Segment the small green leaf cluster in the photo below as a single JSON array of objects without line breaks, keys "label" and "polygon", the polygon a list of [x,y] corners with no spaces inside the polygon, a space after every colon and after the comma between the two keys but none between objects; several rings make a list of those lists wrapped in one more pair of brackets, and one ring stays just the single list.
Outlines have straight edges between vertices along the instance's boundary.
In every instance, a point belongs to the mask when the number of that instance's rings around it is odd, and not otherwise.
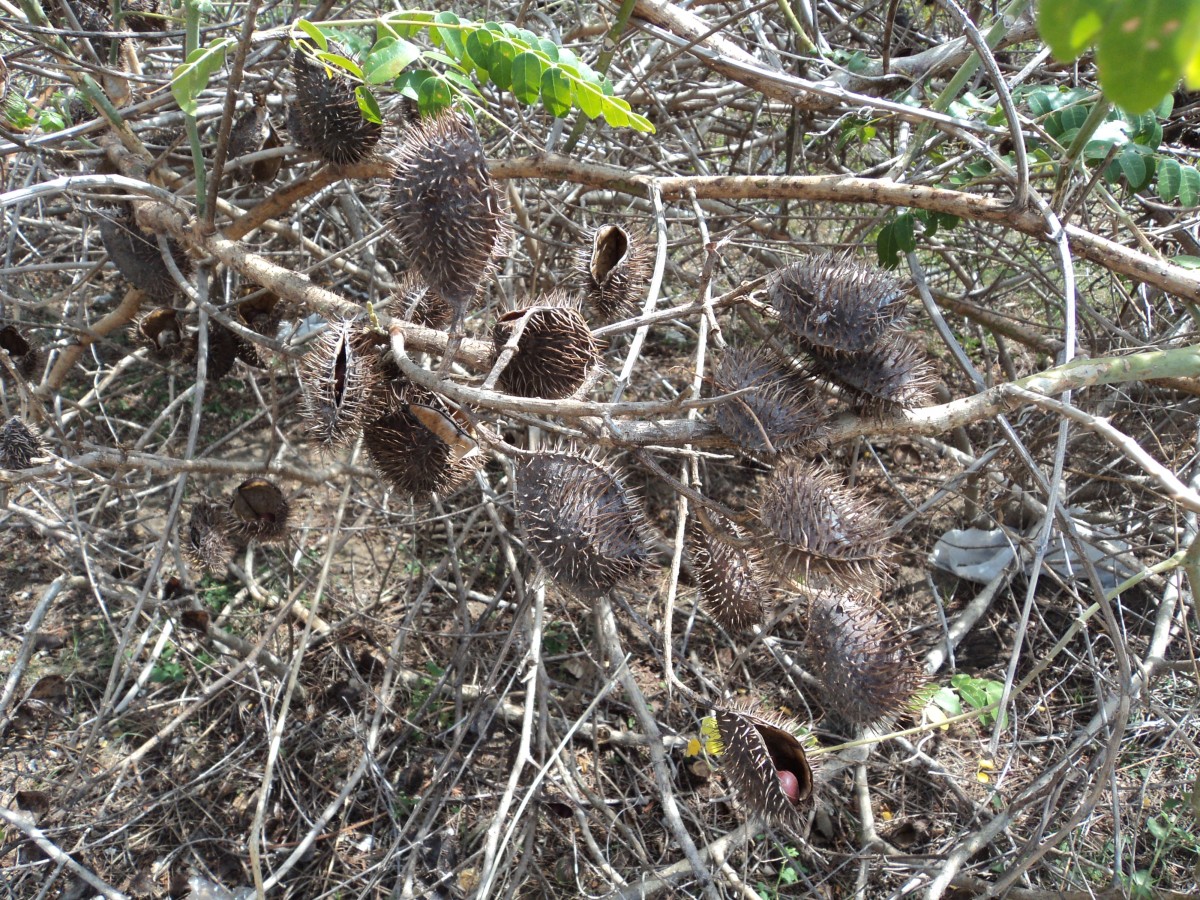
[{"label": "small green leaf cluster", "polygon": [[63,98],[62,92],[56,92],[50,104],[40,109],[29,102],[16,91],[10,91],[4,99],[3,105],[0,109],[0,117],[7,127],[14,131],[23,132],[35,128],[44,133],[58,132],[68,126],[67,120],[60,108]]},{"label": "small green leaf cluster", "polygon": [[[1162,122],[1171,114],[1173,100],[1169,95],[1151,110],[1135,115],[1116,109],[1110,111],[1082,149],[1081,156],[1086,164],[1098,165],[1111,158],[1102,176],[1110,185],[1122,180],[1135,192],[1145,190],[1153,184],[1160,199],[1167,203],[1178,200],[1183,207],[1195,206],[1200,200],[1200,170],[1157,152],[1163,138]],[[1049,136],[1062,145],[1070,145],[1089,117],[1096,99],[1095,95],[1083,89],[1059,90],[1039,86],[1027,92],[1024,99]]]},{"label": "small green leaf cluster", "polygon": [[880,265],[889,269],[898,267],[902,254],[915,251],[917,244],[917,225],[920,224],[921,232],[927,238],[931,238],[941,229],[950,230],[957,226],[960,220],[957,216],[945,213],[920,210],[905,210],[898,213],[880,229],[876,239],[877,256]]},{"label": "small green leaf cluster", "polygon": [[1183,78],[1191,89],[1200,88],[1200,0],[1040,0],[1038,7],[1038,30],[1057,59],[1068,63],[1094,44],[1101,88],[1112,101],[1129,112],[1138,113],[1152,109]]},{"label": "small green leaf cluster", "polygon": [[[1003,692],[1003,683],[990,679],[977,678],[964,673],[951,676],[951,685],[968,706],[976,710],[987,710],[980,713],[980,723],[986,727],[996,722],[996,711],[986,709],[1000,702]],[[1000,724],[1005,727],[1006,718]]]},{"label": "small green leaf cluster", "polygon": [[236,39],[230,35],[218,39],[203,47],[199,47],[189,53],[184,63],[174,69],[170,86],[173,94],[182,111],[187,115],[194,116],[198,108],[198,97],[207,86],[210,79],[224,64],[227,51],[236,44]]},{"label": "small green leaf cluster", "polygon": [[[482,98],[479,84],[489,83],[526,105],[540,104],[551,115],[562,118],[576,108],[590,119],[602,118],[608,125],[652,133],[655,127],[643,116],[633,112],[625,99],[614,96],[612,82],[600,75],[568,48],[508,23],[468,21],[449,11],[436,12],[402,10],[375,20],[377,38],[360,65],[327,51],[323,27],[300,19],[295,26],[322,49],[315,55],[330,66],[342,69],[363,82],[359,101],[369,119],[379,112],[370,89],[387,86],[417,102],[421,114],[431,115],[452,105],[456,98],[471,94]],[[433,47],[422,47],[410,39],[424,32]]]}]

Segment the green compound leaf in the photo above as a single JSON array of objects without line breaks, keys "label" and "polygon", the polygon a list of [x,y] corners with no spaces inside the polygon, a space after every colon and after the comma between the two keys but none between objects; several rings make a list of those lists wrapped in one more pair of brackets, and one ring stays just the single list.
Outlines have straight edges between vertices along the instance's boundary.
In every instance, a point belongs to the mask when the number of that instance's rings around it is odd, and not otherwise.
[{"label": "green compound leaf", "polygon": [[491,63],[488,70],[491,81],[502,90],[510,90],[512,86],[513,63],[518,53],[516,45],[505,37],[494,41],[491,51]]},{"label": "green compound leaf", "polygon": [[598,87],[591,83],[576,80],[573,85],[573,97],[576,104],[589,119],[595,119],[602,114],[604,96]]},{"label": "green compound leaf", "polygon": [[421,58],[422,52],[420,48],[406,40],[389,37],[383,37],[373,46],[364,61],[362,69],[364,80],[369,84],[382,84],[393,81],[411,64]]},{"label": "green compound leaf", "polygon": [[377,124],[383,124],[381,111],[374,96],[366,86],[360,85],[355,88],[355,94],[358,105],[364,119]]},{"label": "green compound leaf", "polygon": [[453,93],[450,83],[443,77],[434,75],[422,81],[418,90],[418,105],[422,115],[430,116],[450,107],[453,101]]},{"label": "green compound leaf", "polygon": [[299,19],[296,23],[296,27],[309,37],[316,45],[319,50],[324,51],[328,51],[328,41],[325,35],[315,24],[304,19]]},{"label": "green compound leaf", "polygon": [[361,80],[363,76],[362,70],[358,64],[347,57],[326,51],[320,51],[315,55],[319,60],[333,68],[342,70]]},{"label": "green compound leaf", "polygon": [[236,43],[235,38],[227,37],[214,42],[207,46],[193,50],[188,56],[185,62],[174,70],[170,86],[172,92],[182,111],[188,115],[195,116],[198,106],[197,101],[200,94],[206,87],[212,75],[219,70],[224,63],[227,50]]},{"label": "green compound leaf", "polygon": [[511,73],[512,85],[511,90],[520,102],[530,104],[536,102],[540,93],[544,63],[539,55],[531,51],[526,51],[519,54],[513,59]]},{"label": "green compound leaf", "polygon": [[[466,53],[461,29],[457,27],[435,27],[431,29],[435,42],[439,44],[456,60],[462,60]],[[455,26],[462,24],[458,16],[448,11],[439,12],[433,20],[440,25]]]},{"label": "green compound leaf", "polygon": [[543,105],[552,116],[559,117],[565,116],[571,110],[572,93],[571,80],[564,71],[557,66],[551,66],[543,72],[541,84],[541,94]]},{"label": "green compound leaf", "polygon": [[1182,165],[1174,159],[1166,159],[1161,161],[1158,167],[1157,193],[1161,200],[1168,203],[1178,197],[1182,183]]},{"label": "green compound leaf", "polygon": [[1182,207],[1194,207],[1200,204],[1200,172],[1193,166],[1188,165],[1181,168],[1181,182],[1178,197]]},{"label": "green compound leaf", "polygon": [[491,49],[495,39],[494,33],[485,27],[474,30],[466,38],[464,43],[467,56],[476,69],[486,78],[491,66]]}]

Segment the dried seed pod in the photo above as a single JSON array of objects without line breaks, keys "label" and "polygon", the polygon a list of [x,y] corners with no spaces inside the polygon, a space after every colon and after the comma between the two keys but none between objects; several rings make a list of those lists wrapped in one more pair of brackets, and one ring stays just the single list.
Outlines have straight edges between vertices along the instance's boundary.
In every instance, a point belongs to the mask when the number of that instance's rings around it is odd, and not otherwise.
[{"label": "dried seed pod", "polygon": [[[260,184],[267,184],[275,180],[283,166],[284,160],[283,154],[258,160],[251,164],[250,175],[253,181]],[[275,150],[280,148],[284,145],[272,123],[268,119],[267,126],[267,133],[260,150]]]},{"label": "dried seed pod", "polygon": [[583,598],[595,598],[644,573],[649,567],[649,552],[644,535],[645,519],[639,502],[628,492],[615,472],[586,455],[560,449],[517,459],[514,494],[517,519],[526,537],[528,547],[553,579]]},{"label": "dried seed pod", "polygon": [[812,351],[813,372],[846,390],[847,397],[861,414],[885,416],[928,404],[934,380],[933,368],[918,345],[902,335],[895,334],[858,353],[850,354]]},{"label": "dried seed pod", "polygon": [[807,580],[813,571],[827,575],[836,583],[848,585],[865,580],[870,584],[882,576],[887,561],[886,528],[873,507],[843,486],[833,473],[813,463],[791,459],[777,467],[763,487],[759,513],[762,521],[774,535],[773,560],[782,573]]},{"label": "dried seed pod", "polygon": [[353,321],[346,320],[331,324],[316,340],[300,365],[300,381],[303,393],[302,414],[305,418],[310,438],[324,449],[332,449],[347,445],[356,439],[373,404],[373,394],[377,376],[373,363],[374,354],[365,353],[360,329]]},{"label": "dried seed pod", "polygon": [[444,300],[425,284],[415,272],[408,271],[400,278],[395,295],[395,299],[399,307],[399,316],[409,322],[433,329],[444,329],[451,323],[454,314],[452,309]]},{"label": "dried seed pod", "polygon": [[405,495],[422,496],[430,493],[447,494],[462,486],[487,459],[477,443],[454,418],[439,409],[421,404],[409,403],[364,427],[364,445],[373,463],[386,482]]},{"label": "dried seed pod", "polygon": [[813,774],[802,743],[795,735],[797,724],[782,717],[749,707],[734,706],[714,709],[711,717],[704,720],[701,731],[706,750],[720,761],[721,770],[751,813],[762,819],[787,824],[794,824],[798,813],[810,803],[813,790]]},{"label": "dried seed pod", "polygon": [[741,349],[725,353],[713,376],[714,391],[719,394],[745,392],[716,405],[713,416],[719,428],[743,450],[773,455],[797,449],[820,439],[828,419],[827,405],[808,379],[782,366],[765,350]]},{"label": "dried seed pod", "polygon": [[[128,283],[146,294],[151,300],[161,303],[168,303],[178,291],[178,287],[162,257],[157,241],[143,232],[135,223],[130,213],[117,217],[101,216],[99,225],[102,239],[110,259]],[[177,266],[185,277],[191,273],[191,261],[179,245],[171,239],[168,243]]]},{"label": "dried seed pod", "polygon": [[159,32],[167,30],[169,22],[169,14],[163,12],[160,8],[159,0],[123,0],[122,7],[124,11],[122,22],[127,28],[135,32]]},{"label": "dried seed pod", "polygon": [[189,564],[201,572],[218,573],[223,571],[232,557],[232,548],[227,531],[228,520],[224,512],[217,505],[202,499],[193,506],[181,552]]},{"label": "dried seed pod", "polygon": [[[370,154],[382,137],[382,125],[364,118],[356,97],[356,84],[350,76],[327,65],[315,57],[316,50],[308,40],[299,40],[292,55],[292,68],[297,94],[289,110],[288,125],[295,143],[302,150],[314,153],[327,162],[338,165],[349,165],[360,161]],[[330,41],[329,52],[349,58],[350,52]]]},{"label": "dried seed pod", "polygon": [[500,375],[498,383],[503,391],[517,396],[558,399],[570,396],[581,387],[598,359],[597,345],[589,327],[572,300],[565,295],[555,292],[533,306],[515,310],[502,315],[493,328],[494,353],[498,358],[524,319],[516,350]]},{"label": "dried seed pod", "polygon": [[885,724],[903,713],[925,683],[925,679],[898,625],[878,601],[865,595],[852,593],[819,593],[811,599],[808,631],[805,647],[807,666],[819,682],[823,700],[830,713],[855,726],[864,727]]},{"label": "dried seed pod", "polygon": [[244,111],[231,126],[227,147],[227,159],[234,160],[262,149],[267,138],[269,130],[269,120],[265,95],[256,98],[255,105]]},{"label": "dried seed pod", "polygon": [[21,331],[15,325],[7,325],[0,329],[0,350],[6,351],[18,373],[28,382],[36,381],[45,361],[45,355],[41,349],[34,347]]},{"label": "dried seed pod", "polygon": [[714,512],[705,510],[706,523],[699,519],[693,521],[689,535],[689,543],[701,599],[708,610],[727,631],[734,632],[745,630],[764,623],[764,606],[771,592],[763,572],[763,557],[758,548],[748,540],[746,533],[735,524]]},{"label": "dried seed pod", "polygon": [[256,477],[245,481],[235,490],[230,502],[231,532],[246,540],[255,540],[266,543],[282,541],[286,538],[290,506],[281,489],[267,479]]},{"label": "dried seed pod", "polygon": [[138,324],[138,334],[156,356],[163,358],[181,358],[187,353],[187,346],[177,310],[169,307],[161,307],[153,310],[142,318]]},{"label": "dried seed pod", "polygon": [[578,253],[577,267],[581,274],[589,306],[601,321],[606,322],[628,317],[636,312],[650,272],[649,244],[644,235],[632,233],[620,225],[608,224],[595,229],[591,235],[590,246],[582,248]]},{"label": "dried seed pod", "polygon": [[37,428],[27,425],[21,418],[13,416],[0,429],[0,469],[25,469],[35,466],[34,460],[45,452],[45,445]]},{"label": "dried seed pod", "polygon": [[805,346],[845,352],[858,352],[874,344],[885,331],[899,322],[907,307],[908,287],[890,273],[843,256],[824,254],[802,259],[776,272],[771,281],[768,296],[770,304],[779,312],[782,322]]},{"label": "dried seed pod", "polygon": [[215,384],[225,378],[232,370],[244,342],[231,330],[213,319],[210,319],[208,325],[208,347],[206,377],[210,383]]},{"label": "dried seed pod", "polygon": [[407,128],[397,152],[391,186],[389,221],[396,238],[418,277],[453,309],[452,330],[458,330],[468,308],[486,274],[504,236],[499,195],[489,175],[482,145],[471,121],[456,113],[445,113]]},{"label": "dried seed pod", "polygon": [[[242,323],[250,330],[265,337],[275,338],[281,321],[278,296],[268,291],[251,286],[247,297],[238,301],[237,314]],[[239,335],[236,351],[236,356],[248,365],[260,368],[267,368],[272,354],[271,350]]]}]

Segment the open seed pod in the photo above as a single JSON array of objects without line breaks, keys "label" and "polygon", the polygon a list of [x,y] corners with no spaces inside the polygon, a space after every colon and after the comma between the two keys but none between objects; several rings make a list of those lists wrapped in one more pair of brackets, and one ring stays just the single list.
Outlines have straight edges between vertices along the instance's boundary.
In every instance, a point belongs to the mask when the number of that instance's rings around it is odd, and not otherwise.
[{"label": "open seed pod", "polygon": [[378,378],[375,366],[375,354],[365,347],[361,331],[353,320],[332,323],[315,341],[314,345],[302,360],[299,372],[303,394],[302,411],[310,439],[326,450],[349,445],[357,438],[368,415],[375,411],[375,388]]},{"label": "open seed pod", "polygon": [[872,584],[882,576],[888,555],[886,540],[887,530],[873,506],[843,486],[833,473],[813,463],[792,459],[778,466],[763,486],[759,512],[761,520],[773,534],[772,560],[783,575],[808,580],[813,572],[826,575],[836,583],[847,586],[865,581]]},{"label": "open seed pod", "polygon": [[813,373],[845,389],[847,397],[861,414],[884,416],[925,405],[929,402],[934,379],[932,366],[918,345],[901,334],[892,334],[861,352],[850,354],[812,351]]},{"label": "open seed pod", "polygon": [[892,274],[844,256],[824,254],[802,259],[776,272],[770,283],[768,297],[770,303],[779,313],[783,323],[801,343],[808,347],[847,352],[858,352],[875,343],[887,329],[898,323],[907,308],[908,288]]},{"label": "open seed pod", "polygon": [[711,717],[704,720],[701,733],[707,751],[719,760],[722,772],[752,814],[764,820],[795,825],[797,814],[810,804],[813,791],[813,774],[802,743],[795,735],[796,723],[779,716],[748,707],[715,708]]},{"label": "open seed pod", "polygon": [[423,282],[417,274],[410,270],[400,278],[395,295],[393,306],[397,311],[397,315],[407,321],[433,329],[445,329],[453,320],[453,311],[447,303]]},{"label": "open seed pod", "polygon": [[525,319],[516,350],[499,377],[498,384],[503,391],[518,396],[557,399],[571,396],[583,385],[589,373],[598,360],[597,346],[590,329],[575,305],[565,294],[554,292],[533,306],[515,310],[502,315],[493,328],[494,353],[497,358]]},{"label": "open seed pod", "polygon": [[878,600],[864,594],[831,592],[815,594],[811,600],[805,651],[806,665],[819,682],[823,702],[831,714],[854,726],[863,727],[886,724],[905,712],[926,681],[898,625]]},{"label": "open seed pod", "polygon": [[643,234],[632,233],[621,225],[607,224],[594,230],[591,236],[590,245],[579,250],[577,265],[585,287],[587,302],[597,317],[603,322],[625,318],[636,312],[650,272],[650,255],[648,242]]},{"label": "open seed pod", "polygon": [[253,477],[244,482],[234,491],[230,503],[231,532],[246,540],[255,540],[266,543],[282,541],[286,538],[290,506],[281,489],[265,478]]},{"label": "open seed pod", "polygon": [[45,355],[40,348],[35,347],[15,325],[7,325],[0,329],[0,350],[6,351],[18,373],[27,381],[32,382],[37,380],[45,361]]},{"label": "open seed pod", "polygon": [[435,493],[445,495],[461,487],[486,460],[486,456],[476,441],[466,432],[465,427],[448,413],[429,405],[407,403],[398,409],[364,426],[364,445],[373,463],[383,479],[401,494],[420,496]]},{"label": "open seed pod", "polygon": [[202,500],[194,504],[180,552],[190,565],[201,572],[218,573],[223,572],[232,555],[232,547],[226,529],[228,520],[223,510],[207,500]]},{"label": "open seed pod", "polygon": [[767,350],[742,349],[726,351],[713,376],[714,390],[719,395],[742,390],[746,391],[715,406],[714,418],[719,428],[743,450],[772,456],[793,450],[819,440],[828,419],[827,405],[808,379],[781,366]]},{"label": "open seed pod", "polygon": [[489,175],[483,148],[473,124],[462,115],[448,112],[414,124],[405,131],[397,151],[391,185],[388,220],[397,241],[417,276],[453,310],[452,329],[460,324],[503,241],[504,230],[499,195]]},{"label": "open seed pod", "polygon": [[[356,97],[356,84],[349,75],[315,58],[316,49],[311,42],[300,38],[292,54],[292,71],[297,93],[289,109],[288,126],[297,147],[335,165],[349,165],[360,161],[370,154],[382,137],[382,125],[364,118]],[[330,41],[328,51],[350,59],[352,53]]]},{"label": "open seed pod", "polygon": [[739,527],[713,511],[705,510],[707,524],[699,518],[692,521],[689,532],[689,544],[701,598],[707,610],[728,632],[741,631],[764,622],[764,607],[770,595],[770,588],[764,575],[762,554]]},{"label": "open seed pod", "polygon": [[616,473],[590,456],[567,450],[543,452],[517,460],[514,492],[516,517],[526,537],[527,546],[554,580],[583,598],[596,598],[645,572],[649,565],[649,552],[644,535],[646,524],[639,501],[624,487]]},{"label": "open seed pod", "polygon": [[167,359],[176,359],[184,357],[188,350],[178,311],[170,307],[159,307],[146,314],[138,324],[138,335],[156,357]]},{"label": "open seed pod", "polygon": [[[145,234],[136,224],[128,212],[117,217],[101,216],[99,223],[102,240],[110,259],[128,283],[146,294],[151,300],[167,304],[179,289],[164,261],[156,239]],[[175,263],[185,278],[192,271],[191,260],[174,240],[168,242]]]},{"label": "open seed pod", "polygon": [[27,425],[21,418],[13,416],[0,429],[0,469],[23,469],[35,467],[34,460],[45,452],[45,445],[37,428]]}]

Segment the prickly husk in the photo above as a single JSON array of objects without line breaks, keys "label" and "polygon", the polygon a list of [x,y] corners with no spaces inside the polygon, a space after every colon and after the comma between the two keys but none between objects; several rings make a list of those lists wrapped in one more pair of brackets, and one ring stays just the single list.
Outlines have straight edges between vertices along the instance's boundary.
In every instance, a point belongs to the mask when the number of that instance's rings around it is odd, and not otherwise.
[{"label": "prickly husk", "polygon": [[933,370],[927,358],[917,344],[899,333],[884,337],[876,344],[860,352],[851,354],[812,351],[812,369],[814,373],[845,389],[847,397],[861,414],[885,416],[926,405],[929,401],[934,380]]},{"label": "prickly husk", "polygon": [[36,459],[45,452],[44,443],[39,432],[35,427],[27,425],[21,418],[13,416],[0,429],[0,469],[24,469],[33,467]]},{"label": "prickly husk", "polygon": [[[157,241],[143,232],[133,220],[132,215],[126,214],[115,218],[102,214],[99,224],[102,240],[110,259],[127,282],[132,286],[144,292],[151,300],[165,304],[173,298],[179,289],[162,257]],[[191,260],[175,241],[171,240],[167,242],[180,273],[186,277],[191,273]]]},{"label": "prickly husk", "polygon": [[400,279],[394,297],[394,306],[399,316],[409,322],[433,329],[444,329],[451,323],[454,313],[448,304],[421,280],[415,272],[408,271]]},{"label": "prickly husk", "polygon": [[887,330],[898,323],[906,310],[908,287],[888,272],[856,261],[846,256],[823,254],[802,259],[776,272],[770,283],[768,300],[780,315],[781,321],[805,347],[857,353],[874,344]]},{"label": "prickly husk", "polygon": [[27,382],[35,383],[45,363],[46,356],[42,349],[34,346],[15,325],[7,325],[0,329],[0,350],[6,351],[15,369]]},{"label": "prickly husk", "polygon": [[350,444],[357,438],[367,417],[375,410],[375,388],[378,378],[374,365],[374,353],[364,346],[364,339],[353,321],[334,322],[319,336],[303,359],[299,370],[303,399],[301,408],[310,439],[324,449],[330,450]]},{"label": "prickly husk", "polygon": [[389,223],[401,248],[419,278],[453,309],[455,323],[460,323],[500,248],[504,233],[499,195],[489,175],[482,145],[472,123],[458,114],[446,113],[408,127],[397,151],[390,193]]},{"label": "prickly husk", "polygon": [[741,391],[745,392],[715,405],[714,418],[719,428],[743,450],[772,456],[792,451],[820,440],[828,419],[827,406],[811,381],[779,364],[768,351],[747,349],[726,351],[713,376],[715,394],[725,394]]},{"label": "prickly husk", "polygon": [[230,503],[230,531],[246,540],[255,540],[266,543],[283,541],[287,536],[290,505],[280,488],[265,478],[255,477],[245,481],[234,491]]},{"label": "prickly husk", "polygon": [[[349,165],[360,161],[370,154],[382,137],[382,126],[364,118],[355,93],[356,85],[350,77],[312,57],[313,47],[304,41],[307,51],[297,46],[292,55],[292,70],[296,87],[296,97],[289,109],[288,126],[294,142],[302,150],[314,153],[327,162],[340,165]],[[349,57],[349,51],[330,43],[330,52]]]},{"label": "prickly husk", "polygon": [[741,631],[764,623],[764,607],[770,595],[770,589],[763,573],[763,557],[757,547],[748,542],[745,532],[735,524],[711,511],[705,511],[710,524],[695,519],[690,527],[689,544],[702,602],[711,615],[729,632]]},{"label": "prickly husk", "polygon": [[835,475],[816,464],[792,459],[778,466],[763,487],[759,513],[762,521],[775,537],[770,558],[783,575],[807,580],[814,574],[823,574],[837,584],[874,583],[882,576],[888,556],[885,527],[874,507],[843,486]]},{"label": "prickly husk", "polygon": [[583,598],[596,598],[646,572],[649,562],[644,515],[637,499],[624,487],[616,473],[588,456],[569,450],[557,450],[517,459],[514,494],[516,514],[530,550],[554,580]]},{"label": "prickly husk", "polygon": [[421,404],[407,403],[385,416],[364,426],[364,445],[372,462],[384,480],[402,494],[423,497],[431,493],[445,495],[462,486],[486,460],[482,450],[457,421],[443,411]]},{"label": "prickly husk", "polygon": [[819,683],[822,697],[828,711],[839,719],[862,728],[887,724],[906,711],[926,681],[898,625],[878,601],[866,595],[851,593],[818,593],[811,598],[808,633],[805,644],[806,664]]},{"label": "prickly husk", "polygon": [[[722,773],[735,789],[743,804],[757,818],[786,825],[797,825],[798,814],[812,803],[813,775],[802,743],[795,735],[796,724],[791,720],[747,706],[717,707],[702,729],[709,752],[719,760]],[[781,774],[795,778],[791,793],[781,780]]]},{"label": "prickly husk", "polygon": [[181,552],[189,564],[201,572],[217,574],[224,571],[232,555],[232,547],[226,530],[229,524],[228,518],[223,510],[206,500],[201,500],[193,506]]},{"label": "prickly husk", "polygon": [[588,304],[601,322],[608,322],[628,317],[636,312],[650,273],[650,256],[648,242],[643,234],[632,232],[620,225],[606,224],[592,231],[590,243],[578,252],[577,263]]},{"label": "prickly husk", "polygon": [[549,399],[558,399],[571,396],[581,387],[598,359],[597,345],[587,324],[572,301],[564,295],[552,294],[533,306],[513,311],[501,316],[493,328],[494,356],[498,357],[523,319],[527,316],[516,350],[499,377],[498,384],[503,391],[519,396]]}]

